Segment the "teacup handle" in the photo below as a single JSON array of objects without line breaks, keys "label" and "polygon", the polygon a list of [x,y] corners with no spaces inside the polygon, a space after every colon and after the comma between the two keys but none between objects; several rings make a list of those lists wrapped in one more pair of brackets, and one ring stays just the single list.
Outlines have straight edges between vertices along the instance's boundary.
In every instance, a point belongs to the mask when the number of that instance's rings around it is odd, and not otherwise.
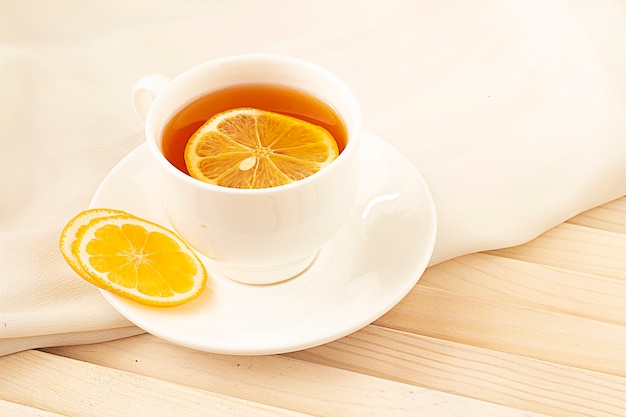
[{"label": "teacup handle", "polygon": [[160,74],[148,74],[139,79],[132,89],[131,95],[132,105],[137,116],[144,125],[145,121],[149,109],[152,103],[161,90],[170,82],[170,78]]}]

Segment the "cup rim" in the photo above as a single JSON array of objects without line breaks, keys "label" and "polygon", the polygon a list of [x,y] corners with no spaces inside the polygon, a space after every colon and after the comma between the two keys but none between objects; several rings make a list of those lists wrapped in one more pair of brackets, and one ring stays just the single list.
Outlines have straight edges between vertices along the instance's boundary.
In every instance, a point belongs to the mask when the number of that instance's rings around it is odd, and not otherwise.
[{"label": "cup rim", "polygon": [[[339,167],[337,163],[342,161],[358,150],[362,128],[362,119],[360,107],[355,95],[345,82],[339,77],[328,69],[315,63],[291,56],[272,54],[239,54],[214,59],[194,66],[182,72],[174,77],[155,98],[148,111],[145,121],[145,134],[148,147],[160,165],[177,178],[193,186],[213,192],[218,192],[226,194],[253,195],[274,194],[305,186],[310,182],[317,181],[320,177],[328,175]],[[157,133],[153,131],[152,126],[155,115],[155,110],[177,86],[182,80],[197,76],[211,68],[228,63],[262,61],[270,60],[296,66],[305,66],[321,74],[332,81],[342,90],[348,106],[351,110],[352,130],[348,130],[348,139],[344,148],[335,160],[319,171],[305,178],[286,184],[272,187],[251,189],[228,187],[207,183],[186,174],[169,162],[160,149]]]}]

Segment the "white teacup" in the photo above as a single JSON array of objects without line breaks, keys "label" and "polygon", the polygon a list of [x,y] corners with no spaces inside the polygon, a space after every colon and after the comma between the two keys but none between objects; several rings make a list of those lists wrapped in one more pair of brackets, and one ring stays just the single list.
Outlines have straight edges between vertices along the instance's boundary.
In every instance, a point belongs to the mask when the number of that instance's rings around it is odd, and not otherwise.
[{"label": "white teacup", "polygon": [[[279,282],[297,276],[311,264],[320,248],[331,239],[346,220],[353,206],[358,184],[359,150],[361,127],[361,116],[357,101],[347,86],[334,74],[314,64],[288,57],[269,55],[240,55],[214,60],[194,67],[171,80],[161,75],[147,75],[138,81],[132,93],[133,105],[137,114],[144,121],[147,143],[160,175],[160,186],[163,208],[174,229],[195,249],[215,261],[220,272],[236,281],[252,284],[266,284]],[[227,87],[241,84],[276,84],[298,89],[320,98],[333,108],[343,121],[347,131],[347,144],[339,156],[328,166],[307,178],[282,186],[259,189],[238,189],[212,185],[193,178],[174,167],[164,156],[161,150],[161,134],[168,120],[184,106],[204,94]]]}]

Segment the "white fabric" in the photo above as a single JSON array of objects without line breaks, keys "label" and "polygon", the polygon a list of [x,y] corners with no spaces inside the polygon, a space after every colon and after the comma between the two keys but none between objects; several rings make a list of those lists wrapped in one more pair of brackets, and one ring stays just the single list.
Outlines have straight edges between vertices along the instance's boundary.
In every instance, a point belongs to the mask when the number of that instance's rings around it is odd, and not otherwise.
[{"label": "white fabric", "polygon": [[295,2],[139,0],[77,1],[3,0],[0,5],[0,354],[35,347],[100,341],[141,332],[112,310],[95,288],[79,279],[63,261],[56,244],[63,225],[75,214],[86,208],[100,181],[119,160],[143,140],[141,128],[131,109],[129,95],[133,84],[143,73],[158,72],[172,76],[193,65],[219,56],[250,52],[280,53],[312,60],[338,73],[353,88],[362,104],[365,127],[396,145],[413,161],[427,180],[434,196],[439,218],[438,238],[432,264],[463,254],[522,243],[578,213],[626,194],[626,4],[618,0],[597,2],[535,1],[341,1]]}]

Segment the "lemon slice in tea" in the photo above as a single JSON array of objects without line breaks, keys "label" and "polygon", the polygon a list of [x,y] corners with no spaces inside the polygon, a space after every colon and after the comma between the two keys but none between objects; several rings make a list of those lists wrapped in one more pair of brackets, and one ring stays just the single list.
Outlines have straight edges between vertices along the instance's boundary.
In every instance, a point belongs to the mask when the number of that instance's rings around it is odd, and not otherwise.
[{"label": "lemon slice in tea", "polygon": [[281,114],[253,108],[238,108],[219,113],[212,117],[193,134],[185,148],[185,164],[191,176],[205,182],[227,187],[240,188],[265,188],[283,185],[308,177],[330,164],[338,155],[338,146],[332,135],[323,127],[292,117]]}]

